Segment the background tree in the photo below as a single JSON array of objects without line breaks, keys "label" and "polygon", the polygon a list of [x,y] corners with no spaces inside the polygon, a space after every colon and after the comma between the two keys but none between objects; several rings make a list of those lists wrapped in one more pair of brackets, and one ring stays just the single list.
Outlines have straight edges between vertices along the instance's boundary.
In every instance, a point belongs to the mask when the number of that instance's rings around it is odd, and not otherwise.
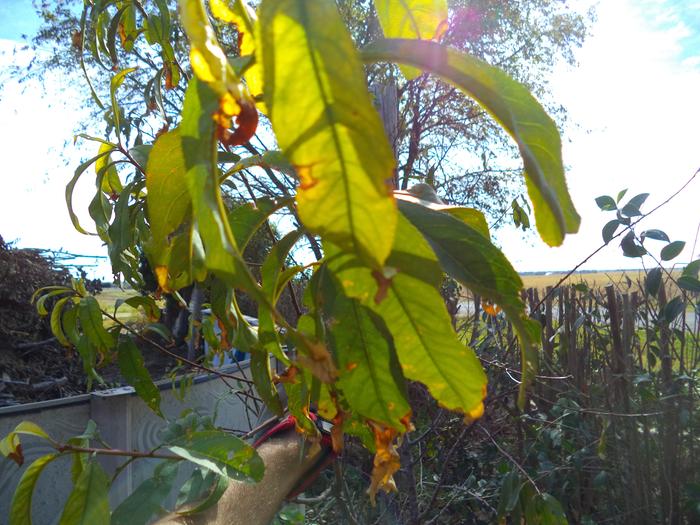
[{"label": "background tree", "polygon": [[[395,86],[397,90],[396,112],[395,149],[398,159],[395,186],[403,190],[420,181],[431,183],[448,203],[482,208],[492,224],[503,224],[503,215],[511,210],[511,201],[523,191],[517,157],[518,153],[502,130],[477,103],[460,101],[457,89],[434,77],[424,75],[407,81],[396,66],[374,64],[366,67],[369,86]],[[140,68],[125,79],[120,98],[126,139],[135,142],[153,139],[159,130],[176,124],[184,90],[177,80],[188,68],[187,51],[177,17],[172,17],[168,25],[171,49],[162,49],[159,45],[128,33],[131,18],[139,15],[128,8],[122,13],[122,25],[109,27],[106,15],[80,23],[80,3],[74,0],[42,0],[36,8],[43,22],[39,33],[29,41],[29,46],[38,51],[33,60],[30,76],[23,70],[14,70],[15,79],[40,78],[45,70],[58,70],[76,79],[84,64],[101,99],[108,97],[107,82],[115,67],[136,66]],[[449,0],[450,18],[441,31],[440,40],[447,45],[467,52],[505,70],[509,75],[528,86],[562,127],[566,121],[566,110],[554,101],[549,93],[549,79],[558,62],[575,63],[574,52],[582,44],[594,15],[592,11],[582,12],[569,2],[546,0],[522,0],[511,2],[495,0]],[[374,5],[370,0],[338,0],[337,5],[359,48],[381,37],[381,28]],[[260,195],[275,196],[294,193],[294,180],[283,173],[251,178],[243,171],[234,177],[228,190],[238,198],[248,198],[250,189]],[[235,29],[214,20],[223,48],[231,57],[239,54]],[[259,133],[257,139],[244,148],[260,151],[274,147],[268,133]],[[105,118],[107,134],[112,126],[109,110],[90,105],[95,111],[95,123]],[[70,87],[81,91],[86,102],[90,100],[87,85],[77,82]],[[175,0],[160,0],[173,11]],[[84,127],[75,131],[96,133],[97,129]],[[118,44],[120,40],[126,43],[129,53]],[[270,129],[263,117],[263,129]],[[169,82],[175,85],[171,90],[166,89]]]}]

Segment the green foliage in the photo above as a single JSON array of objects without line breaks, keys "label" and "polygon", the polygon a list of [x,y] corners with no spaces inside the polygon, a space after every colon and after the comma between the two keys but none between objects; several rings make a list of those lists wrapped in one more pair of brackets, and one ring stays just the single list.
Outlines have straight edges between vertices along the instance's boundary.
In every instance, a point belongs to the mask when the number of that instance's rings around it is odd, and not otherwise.
[{"label": "green foliage", "polygon": [[[503,309],[514,326],[522,346],[520,409],[525,407],[526,390],[537,371],[538,324],[528,319],[520,296],[521,280],[501,251],[491,242],[484,214],[472,208],[444,206],[394,193],[396,160],[366,83],[362,61],[398,63],[408,78],[435,75],[473,99],[511,136],[521,156],[539,234],[550,245],[560,245],[567,233],[577,232],[579,220],[566,187],[558,129],[527,87],[467,52],[436,42],[446,30],[447,6],[444,2],[375,1],[385,36],[359,51],[333,0],[262,0],[256,15],[241,3],[211,2],[211,19],[202,0],[180,0],[177,17],[162,0],[147,9],[129,0],[84,5],[79,46],[99,65],[108,59],[114,72],[109,81],[106,138],[82,137],[99,144],[97,155],[78,167],[65,192],[75,229],[86,234],[71,205],[76,182],[94,165],[96,193],[88,209],[99,237],[107,244],[114,271],[138,289],[145,282],[138,263],[144,254],[158,282],[157,294],[169,294],[181,302],[187,286],[194,284],[209,294],[212,314],[203,322],[191,321],[192,338],[200,329],[215,349],[234,348],[251,353],[252,377],[260,398],[277,414],[283,409],[269,356],[285,366],[287,409],[296,416],[298,429],[312,436],[319,432],[308,415],[311,403],[323,405],[340,430],[365,437],[363,443],[376,451],[370,494],[393,486],[392,475],[400,466],[396,446],[412,427],[406,379],[424,384],[435,401],[471,423],[483,415],[487,390],[485,373],[474,350],[459,338],[440,292],[445,273]],[[170,490],[180,458],[197,465],[200,478],[191,478],[182,500],[201,500],[200,509],[216,502],[229,478],[253,482],[263,478],[263,462],[249,444],[191,415],[170,426],[160,451],[142,455],[168,460],[114,512],[114,521],[146,520],[159,511],[157,499]],[[125,379],[149,407],[160,415],[160,395],[146,368],[136,340],[154,331],[167,339],[153,298],[128,298],[128,305],[143,308],[150,322],[139,332],[105,311],[78,281],[69,286],[43,289],[37,296],[37,311],[47,316],[46,299],[59,298],[51,314],[51,328],[64,346],[76,348],[89,375],[99,381],[98,364],[115,358]],[[101,523],[109,520],[106,504],[108,479],[95,460],[84,455],[92,437],[82,445],[52,443],[58,452],[76,454],[75,486],[61,520],[66,523]],[[126,112],[122,89],[140,70],[128,66],[142,37],[159,50],[162,66],[143,93],[150,105],[166,113],[164,99],[177,108],[151,144],[144,144],[143,122]],[[529,494],[514,480],[505,507],[509,513],[518,508],[534,522],[558,523],[563,513],[547,494]],[[297,275],[312,273],[305,303],[309,311],[295,324],[279,313],[280,296]],[[275,240],[260,268],[250,269],[243,252],[258,230],[266,229]],[[280,151],[259,152],[251,143],[261,112],[266,113]],[[253,331],[242,314],[237,293],[244,292],[258,305],[259,331]],[[318,260],[307,268],[292,261],[306,238]],[[175,24],[180,23],[189,43],[189,60],[176,56]],[[225,190],[244,186],[248,202],[229,210]],[[4,455],[21,455],[17,432],[2,441]],[[637,196],[621,209],[618,219],[635,216],[645,197]],[[278,241],[271,223],[285,214],[290,227]],[[259,188],[261,179],[271,179],[279,191],[270,200]],[[189,357],[186,366],[208,370],[208,360]],[[167,90],[185,90],[182,99],[161,95],[163,76]],[[221,46],[222,36],[236,34],[237,50]],[[213,324],[223,328],[217,342]],[[31,494],[32,477],[22,490]]]}]

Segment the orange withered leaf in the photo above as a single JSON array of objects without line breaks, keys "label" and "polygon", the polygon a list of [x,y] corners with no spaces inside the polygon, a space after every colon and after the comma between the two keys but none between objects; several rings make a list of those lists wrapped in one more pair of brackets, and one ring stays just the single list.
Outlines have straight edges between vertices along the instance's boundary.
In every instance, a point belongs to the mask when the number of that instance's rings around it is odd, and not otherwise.
[{"label": "orange withered leaf", "polygon": [[372,421],[370,421],[369,425],[373,432],[375,440],[376,452],[373,462],[373,468],[371,478],[371,482],[368,492],[372,505],[376,505],[376,494],[380,489],[386,492],[397,491],[396,485],[393,478],[393,474],[400,469],[400,460],[397,442],[398,432],[394,429]]}]

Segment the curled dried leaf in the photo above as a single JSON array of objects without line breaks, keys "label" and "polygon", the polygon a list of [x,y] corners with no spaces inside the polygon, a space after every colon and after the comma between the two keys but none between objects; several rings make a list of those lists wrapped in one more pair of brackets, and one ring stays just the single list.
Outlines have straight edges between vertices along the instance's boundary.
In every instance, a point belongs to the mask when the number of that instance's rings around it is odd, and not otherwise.
[{"label": "curled dried leaf", "polygon": [[397,439],[399,435],[395,429],[388,427],[370,420],[369,425],[374,435],[376,449],[376,453],[373,462],[373,468],[371,478],[371,482],[368,492],[372,505],[376,505],[376,494],[380,489],[388,493],[397,491],[396,485],[393,478],[393,474],[400,469],[400,460]]}]

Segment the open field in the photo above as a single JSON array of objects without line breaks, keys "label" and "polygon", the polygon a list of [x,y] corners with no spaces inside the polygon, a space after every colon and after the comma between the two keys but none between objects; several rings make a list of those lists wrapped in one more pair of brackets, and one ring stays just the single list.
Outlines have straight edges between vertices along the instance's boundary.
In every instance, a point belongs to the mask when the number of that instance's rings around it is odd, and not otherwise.
[{"label": "open field", "polygon": [[[583,283],[594,289],[602,288],[610,284],[612,284],[622,291],[637,291],[640,287],[640,283],[644,283],[645,273],[643,270],[616,270],[614,271],[582,272],[573,274],[562,284],[572,285]],[[545,289],[549,286],[555,286],[567,272],[556,272],[558,273],[534,274],[520,274],[525,288]],[[673,270],[672,275],[677,278],[680,274],[680,270]],[[670,292],[675,295],[675,286],[672,282]]]},{"label": "open field", "polygon": [[[109,288],[104,288],[100,293],[95,296],[102,309],[110,313],[114,312],[115,301],[120,299],[124,300],[138,294],[133,290],[123,290],[118,287],[113,287]],[[123,322],[130,322],[138,320],[142,315],[141,311],[123,303],[117,311],[117,318]]]}]

